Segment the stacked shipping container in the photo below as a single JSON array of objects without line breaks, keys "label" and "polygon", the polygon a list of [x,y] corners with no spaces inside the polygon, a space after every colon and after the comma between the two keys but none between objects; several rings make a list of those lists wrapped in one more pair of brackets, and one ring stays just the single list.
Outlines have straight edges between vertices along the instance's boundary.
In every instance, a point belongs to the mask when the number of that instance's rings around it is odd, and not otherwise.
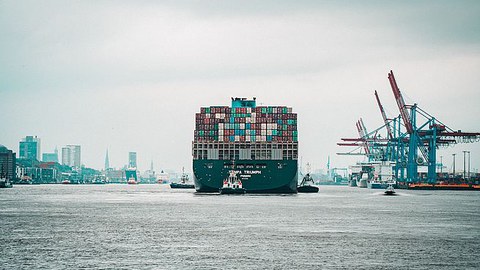
[{"label": "stacked shipping container", "polygon": [[201,112],[196,114],[196,128],[194,134],[194,141],[199,142],[298,142],[297,123],[297,114],[292,112],[292,108],[284,107],[244,107],[240,108],[220,107],[212,106],[214,107],[205,107],[201,108]]},{"label": "stacked shipping container", "polygon": [[292,112],[292,108],[281,106],[255,106],[255,100],[249,100],[237,98],[232,100],[232,107],[220,106],[202,107],[200,113],[196,113],[196,126],[192,148],[192,154],[195,159],[222,160],[296,160],[298,156],[297,114]]}]

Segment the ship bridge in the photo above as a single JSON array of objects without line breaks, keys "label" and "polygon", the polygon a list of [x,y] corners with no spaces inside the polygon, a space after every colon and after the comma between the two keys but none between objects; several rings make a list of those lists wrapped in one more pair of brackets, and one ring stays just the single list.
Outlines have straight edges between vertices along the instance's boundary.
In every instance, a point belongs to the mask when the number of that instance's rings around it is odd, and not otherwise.
[{"label": "ship bridge", "polygon": [[252,100],[248,100],[247,98],[239,98],[237,97],[233,98],[232,96],[232,108],[255,108],[256,106],[256,100],[255,96]]}]

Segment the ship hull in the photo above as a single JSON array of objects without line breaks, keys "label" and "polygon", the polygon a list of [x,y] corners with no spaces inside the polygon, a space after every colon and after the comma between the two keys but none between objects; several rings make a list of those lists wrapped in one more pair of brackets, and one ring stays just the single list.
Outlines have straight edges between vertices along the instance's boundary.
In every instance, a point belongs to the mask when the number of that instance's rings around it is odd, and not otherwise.
[{"label": "ship hull", "polygon": [[301,186],[297,187],[297,191],[300,193],[317,193],[319,192],[319,188],[315,186],[305,185],[306,186]]},{"label": "ship hull", "polygon": [[223,181],[228,175],[233,166],[239,177],[242,182],[243,187],[247,193],[297,193],[298,167],[296,160],[235,160],[235,162],[228,160],[193,160],[193,167],[195,187],[197,192],[218,192],[223,185]]},{"label": "ship hull", "polygon": [[188,184],[176,183],[171,183],[170,186],[171,188],[176,189],[193,189],[196,187],[192,184]]},{"label": "ship hull", "polygon": [[387,187],[387,183],[383,183],[379,182],[368,181],[367,183],[367,187],[370,189],[386,189]]}]

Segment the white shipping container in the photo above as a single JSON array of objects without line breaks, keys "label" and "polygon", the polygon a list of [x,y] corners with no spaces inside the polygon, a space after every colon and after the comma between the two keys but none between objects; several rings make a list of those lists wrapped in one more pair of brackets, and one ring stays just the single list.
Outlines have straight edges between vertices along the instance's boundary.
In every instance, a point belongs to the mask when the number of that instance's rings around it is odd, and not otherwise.
[{"label": "white shipping container", "polygon": [[275,130],[278,128],[278,124],[277,123],[273,123],[273,125],[272,129]]},{"label": "white shipping container", "polygon": [[261,135],[266,135],[266,130],[264,129],[261,130]]},{"label": "white shipping container", "polygon": [[267,125],[266,123],[262,123],[261,126],[262,129],[266,129]]},{"label": "white shipping container", "polygon": [[223,129],[224,127],[224,123],[219,123],[218,125],[219,129]]},{"label": "white shipping container", "polygon": [[250,142],[250,136],[246,136],[245,141]]},{"label": "white shipping container", "polygon": [[224,135],[224,131],[219,129],[218,133],[220,137],[221,136]]},{"label": "white shipping container", "polygon": [[252,118],[248,117],[244,120],[246,120],[246,123],[251,123],[251,119]]},{"label": "white shipping container", "polygon": [[248,112],[246,113],[251,113],[251,108],[249,106],[246,111]]},{"label": "white shipping container", "polygon": [[238,135],[235,136],[235,141],[240,141],[240,139]]},{"label": "white shipping container", "polygon": [[252,118],[256,118],[256,112],[252,112],[251,115]]},{"label": "white shipping container", "polygon": [[250,135],[251,134],[251,130],[246,129],[248,130],[246,130],[246,135]]},{"label": "white shipping container", "polygon": [[272,135],[272,130],[267,130],[267,135]]},{"label": "white shipping container", "polygon": [[240,123],[240,129],[245,129],[245,124],[244,123]]},{"label": "white shipping container", "polygon": [[218,141],[219,140],[221,142],[225,141],[224,140],[224,136],[223,135],[219,135]]}]

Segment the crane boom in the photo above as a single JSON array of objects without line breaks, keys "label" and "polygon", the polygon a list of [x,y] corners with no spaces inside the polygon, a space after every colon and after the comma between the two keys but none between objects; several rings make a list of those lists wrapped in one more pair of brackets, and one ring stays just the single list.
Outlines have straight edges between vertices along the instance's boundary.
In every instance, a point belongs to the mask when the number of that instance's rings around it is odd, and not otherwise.
[{"label": "crane boom", "polygon": [[393,134],[387,118],[386,114],[382,105],[379,98],[377,91],[375,89],[375,96],[383,119],[388,133],[388,138],[391,139],[393,138]]},{"label": "crane boom", "polygon": [[389,75],[388,73],[388,78],[390,82],[391,87],[399,109],[401,116],[403,120],[408,133],[408,134],[412,134],[413,133],[413,129],[411,121],[410,116],[408,113],[404,100],[399,89],[392,71],[390,71]]},{"label": "crane boom", "polygon": [[[368,138],[365,126],[361,117],[360,120],[358,120],[356,124],[357,128],[360,138],[366,139]],[[370,154],[370,151],[368,143],[365,141],[363,145],[364,149],[366,154]]]}]

